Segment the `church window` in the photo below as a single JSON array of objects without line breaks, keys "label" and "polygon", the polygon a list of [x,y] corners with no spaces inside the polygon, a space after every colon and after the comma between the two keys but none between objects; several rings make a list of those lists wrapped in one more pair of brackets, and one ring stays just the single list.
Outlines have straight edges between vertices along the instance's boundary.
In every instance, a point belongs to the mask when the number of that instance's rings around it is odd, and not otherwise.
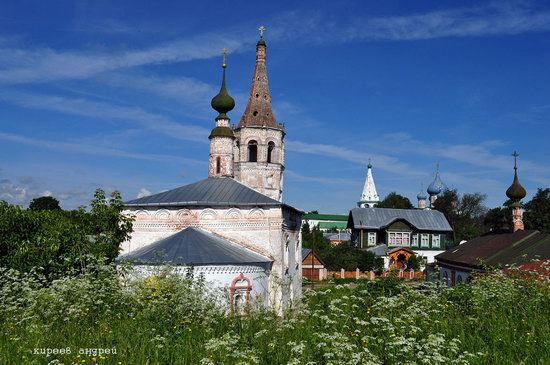
[{"label": "church window", "polygon": [[251,162],[257,162],[257,155],[258,149],[257,142],[254,140],[253,140],[248,143],[248,161]]},{"label": "church window", "polygon": [[236,277],[234,278],[229,289],[230,289],[231,307],[233,313],[242,315],[250,301],[250,298],[252,287],[250,280],[241,273]]},{"label": "church window", "polygon": [[413,234],[412,239],[411,246],[414,247],[418,247],[418,234]]},{"label": "church window", "polygon": [[220,174],[221,170],[221,159],[222,158],[218,157],[216,159],[216,173],[219,174]]},{"label": "church window", "polygon": [[275,146],[274,142],[270,141],[268,144],[267,158],[267,162],[270,163],[272,162],[272,157]]},{"label": "church window", "polygon": [[257,110],[256,112],[255,110],[253,113],[253,116],[257,116],[258,114]]},{"label": "church window", "polygon": [[376,244],[376,232],[368,232],[368,246],[375,246]]},{"label": "church window", "polygon": [[436,247],[439,248],[440,246],[440,235],[438,234],[433,234],[432,237],[432,247]]},{"label": "church window", "polygon": [[255,95],[256,98],[259,98],[259,94],[257,92]]},{"label": "church window", "polygon": [[389,232],[389,244],[393,246],[409,246],[410,242],[410,233],[408,232]]},{"label": "church window", "polygon": [[421,234],[421,247],[429,247],[429,235],[427,234]]}]

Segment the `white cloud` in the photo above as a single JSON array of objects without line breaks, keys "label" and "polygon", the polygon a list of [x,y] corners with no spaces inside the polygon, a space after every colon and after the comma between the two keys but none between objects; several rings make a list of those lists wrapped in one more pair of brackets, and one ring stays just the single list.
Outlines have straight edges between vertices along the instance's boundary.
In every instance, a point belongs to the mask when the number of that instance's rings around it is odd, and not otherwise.
[{"label": "white cloud", "polygon": [[22,48],[6,47],[0,48],[0,84],[14,84],[44,82],[56,80],[88,78],[101,73],[121,69],[155,64],[183,62],[220,56],[220,50],[225,47],[234,52],[240,52],[245,46],[253,41],[250,37],[244,37],[237,32],[228,36],[220,34],[204,34],[147,48],[121,51],[108,50],[66,51],[61,51],[48,48]]},{"label": "white cloud", "polygon": [[28,197],[28,189],[24,186],[20,186],[16,185],[7,179],[2,179],[0,182],[0,200],[4,200],[10,203],[17,204],[22,204],[26,202]]},{"label": "white cloud", "polygon": [[164,135],[179,139],[192,141],[206,143],[209,130],[205,128],[192,125],[187,125],[176,122],[162,115],[151,113],[139,107],[133,107],[117,105],[103,102],[92,101],[82,98],[69,98],[61,96],[47,95],[43,95],[32,93],[10,92],[1,92],[0,99],[25,107],[58,112],[75,115],[108,120],[121,120],[128,123],[136,123],[145,128]]},{"label": "white cloud", "polygon": [[40,194],[40,196],[45,197],[49,197],[53,196],[53,194],[50,190],[46,190]]},{"label": "white cloud", "polygon": [[135,152],[131,152],[120,150],[114,148],[100,147],[93,145],[88,145],[80,143],[76,143],[36,139],[15,134],[0,132],[0,140],[4,140],[8,141],[52,150],[76,153],[95,155],[119,157],[144,160],[155,161],[185,162],[191,164],[202,164],[205,162],[203,161],[185,158],[177,156],[158,154],[151,154]]},{"label": "white cloud", "polygon": [[361,151],[355,150],[345,147],[327,144],[315,144],[292,140],[286,141],[286,146],[289,150],[294,152],[318,155],[337,158],[355,163],[366,167],[369,158],[376,162],[375,168],[401,175],[414,176],[421,176],[422,173],[396,158],[389,156],[376,153],[368,153]]},{"label": "white cloud", "polygon": [[139,191],[136,197],[137,198],[141,198],[149,196],[152,194],[149,190],[143,187],[139,190]]},{"label": "white cloud", "polygon": [[275,37],[286,40],[301,39],[316,43],[330,42],[335,43],[342,43],[368,40],[373,41],[407,41],[432,39],[446,37],[467,37],[517,34],[533,32],[545,32],[550,31],[550,12],[546,10],[540,10],[518,2],[505,3],[501,2],[495,2],[488,5],[439,10],[413,14],[378,16],[354,16],[344,22],[338,21],[331,17],[314,12],[307,14],[296,12],[289,12],[281,15],[275,19]]}]

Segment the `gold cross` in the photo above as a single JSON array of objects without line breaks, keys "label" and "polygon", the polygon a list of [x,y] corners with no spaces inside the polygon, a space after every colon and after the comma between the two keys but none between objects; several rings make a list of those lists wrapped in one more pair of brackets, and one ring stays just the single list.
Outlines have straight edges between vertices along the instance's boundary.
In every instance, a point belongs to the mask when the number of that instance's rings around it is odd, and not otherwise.
[{"label": "gold cross", "polygon": [[258,28],[260,32],[260,37],[263,38],[263,34],[266,28],[262,25],[263,26],[261,26]]}]

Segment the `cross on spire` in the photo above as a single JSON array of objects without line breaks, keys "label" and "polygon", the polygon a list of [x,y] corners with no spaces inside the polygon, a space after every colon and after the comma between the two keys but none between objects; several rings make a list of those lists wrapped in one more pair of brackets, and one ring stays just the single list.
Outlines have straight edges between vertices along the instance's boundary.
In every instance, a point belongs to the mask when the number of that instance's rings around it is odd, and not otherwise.
[{"label": "cross on spire", "polygon": [[260,38],[263,38],[263,34],[266,29],[262,24],[258,29],[259,29],[260,33]]},{"label": "cross on spire", "polygon": [[515,150],[512,155],[514,158],[514,169],[518,170],[517,169],[517,157],[519,157],[519,155]]},{"label": "cross on spire", "polygon": [[222,67],[224,67],[225,69],[226,65],[226,60],[227,52],[227,48],[223,48],[223,60]]}]

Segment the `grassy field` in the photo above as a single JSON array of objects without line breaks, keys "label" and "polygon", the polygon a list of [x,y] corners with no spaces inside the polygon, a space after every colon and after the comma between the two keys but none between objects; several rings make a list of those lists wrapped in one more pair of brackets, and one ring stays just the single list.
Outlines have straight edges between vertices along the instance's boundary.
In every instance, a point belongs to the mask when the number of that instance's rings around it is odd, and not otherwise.
[{"label": "grassy field", "polygon": [[[8,270],[0,270],[0,364],[347,364],[550,364],[550,284],[547,279],[496,273],[480,277],[472,284],[449,289],[430,284],[412,288],[392,278],[360,283],[352,288],[339,284],[304,292],[304,301],[282,318],[268,311],[255,310],[246,316],[229,316],[215,302],[204,297],[204,284],[197,280],[165,274],[137,282],[130,288],[119,289],[112,267],[99,265],[83,275],[68,275],[49,284],[42,282],[39,275],[24,275]],[[47,356],[48,349],[59,353]]]}]

